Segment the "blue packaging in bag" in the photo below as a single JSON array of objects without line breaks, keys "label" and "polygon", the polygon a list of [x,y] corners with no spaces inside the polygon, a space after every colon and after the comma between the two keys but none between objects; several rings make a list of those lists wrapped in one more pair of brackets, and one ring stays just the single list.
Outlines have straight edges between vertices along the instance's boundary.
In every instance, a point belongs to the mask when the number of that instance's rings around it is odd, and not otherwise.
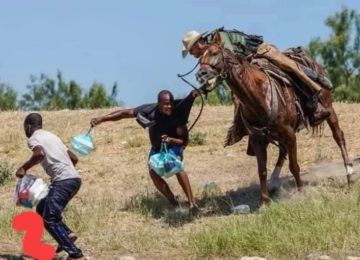
[{"label": "blue packaging in bag", "polygon": [[151,169],[155,171],[159,176],[168,178],[175,174],[182,172],[184,169],[183,163],[172,151],[167,149],[167,147],[166,143],[162,143],[161,145],[161,149],[160,153],[157,153],[149,157],[149,165]]}]

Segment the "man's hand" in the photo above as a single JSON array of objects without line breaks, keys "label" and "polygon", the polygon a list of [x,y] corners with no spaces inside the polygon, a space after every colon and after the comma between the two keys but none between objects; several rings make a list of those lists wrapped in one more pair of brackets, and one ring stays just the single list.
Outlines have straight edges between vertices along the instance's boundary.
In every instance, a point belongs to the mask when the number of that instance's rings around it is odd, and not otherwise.
[{"label": "man's hand", "polygon": [[164,142],[168,144],[171,142],[171,137],[170,137],[167,135],[163,135],[161,136],[162,142]]},{"label": "man's hand", "polygon": [[100,117],[95,118],[91,119],[91,122],[90,123],[92,127],[94,127],[102,123],[102,118]]},{"label": "man's hand", "polygon": [[16,177],[21,178],[23,178],[25,176],[26,172],[24,168],[22,167],[20,167],[16,172]]},{"label": "man's hand", "polygon": [[192,96],[195,97],[197,97],[201,95],[201,90],[194,89],[192,92]]}]

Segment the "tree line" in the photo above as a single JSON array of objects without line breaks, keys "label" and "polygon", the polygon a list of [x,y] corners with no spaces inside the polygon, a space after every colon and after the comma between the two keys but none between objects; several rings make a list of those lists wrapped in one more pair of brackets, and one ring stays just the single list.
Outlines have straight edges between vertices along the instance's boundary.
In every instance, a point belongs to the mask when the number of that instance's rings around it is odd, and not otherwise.
[{"label": "tree line", "polygon": [[[341,10],[330,16],[325,20],[325,24],[330,30],[330,34],[328,38],[324,40],[319,38],[312,39],[307,47],[309,52],[325,69],[333,85],[333,97],[335,101],[350,102],[360,102],[360,15],[354,10],[342,6]],[[66,83],[63,78],[62,73],[59,71],[55,80],[42,73],[40,77],[30,76],[30,83],[27,87],[27,93],[23,95],[19,101],[17,101],[17,92],[8,84],[0,83],[0,110],[11,110],[15,109],[32,110],[53,110],[58,109],[101,108],[121,105],[117,99],[118,92],[117,83],[112,86],[112,91],[108,94],[104,85],[100,83],[94,83],[86,93],[73,79]],[[223,104],[231,104],[231,100],[229,90],[224,86],[209,94],[207,103],[212,105]]]},{"label": "tree line", "polygon": [[60,70],[57,73],[56,79],[53,79],[42,73],[39,77],[32,75],[30,77],[30,84],[26,85],[27,91],[18,102],[16,91],[8,84],[0,82],[0,110],[13,110],[17,109],[28,110],[49,110],[72,109],[79,109],[83,108],[90,109],[117,106],[121,105],[121,102],[117,100],[118,92],[118,87],[116,82],[113,84],[111,93],[107,93],[106,88],[103,83],[94,82],[87,92],[74,80],[65,81]]},{"label": "tree line", "polygon": [[329,17],[325,21],[325,25],[330,28],[331,32],[329,38],[325,40],[321,40],[320,38],[313,39],[309,44],[308,48],[310,53],[319,63],[323,65],[334,87],[333,92],[333,98],[338,101],[356,102],[360,103],[360,16],[355,10],[351,10],[343,6],[340,11]]}]

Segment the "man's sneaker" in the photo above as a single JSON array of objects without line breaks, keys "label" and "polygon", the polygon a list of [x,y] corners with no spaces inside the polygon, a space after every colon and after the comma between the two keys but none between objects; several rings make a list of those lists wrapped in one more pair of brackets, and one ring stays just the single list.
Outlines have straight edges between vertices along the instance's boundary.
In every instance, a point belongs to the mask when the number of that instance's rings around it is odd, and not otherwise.
[{"label": "man's sneaker", "polygon": [[[70,234],[69,235],[70,239],[74,242],[76,241],[78,237],[77,238],[76,234],[72,233]],[[56,249],[56,254],[57,254],[63,251],[65,249],[60,245],[58,245]]]}]

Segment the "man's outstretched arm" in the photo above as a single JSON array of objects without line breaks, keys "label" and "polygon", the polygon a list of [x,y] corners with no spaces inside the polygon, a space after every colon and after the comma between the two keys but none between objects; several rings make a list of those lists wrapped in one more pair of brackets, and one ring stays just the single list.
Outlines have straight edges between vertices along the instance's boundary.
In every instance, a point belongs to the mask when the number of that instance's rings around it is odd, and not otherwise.
[{"label": "man's outstretched arm", "polygon": [[124,110],[119,110],[111,113],[104,116],[99,117],[91,119],[91,121],[90,123],[92,127],[94,127],[104,122],[109,121],[117,121],[126,118],[133,118],[135,117],[134,113],[134,109],[122,109]]}]

